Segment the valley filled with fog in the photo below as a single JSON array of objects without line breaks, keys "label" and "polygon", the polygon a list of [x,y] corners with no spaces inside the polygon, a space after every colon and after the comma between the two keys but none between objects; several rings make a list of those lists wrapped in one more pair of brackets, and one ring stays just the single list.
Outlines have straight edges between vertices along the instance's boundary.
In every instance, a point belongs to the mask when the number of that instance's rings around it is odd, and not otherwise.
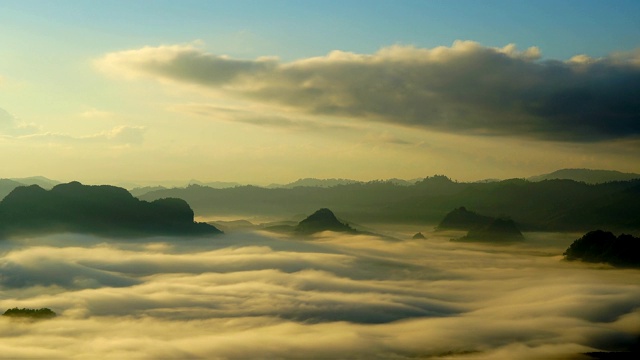
[{"label": "valley filled with fog", "polygon": [[[198,238],[158,237],[132,240],[64,234],[3,240],[0,244],[0,308],[52,308],[58,315],[55,319],[38,321],[0,318],[0,356],[11,358],[207,358],[359,358],[566,359],[581,358],[583,353],[599,351],[626,351],[637,345],[640,332],[640,271],[564,260],[562,253],[581,233],[525,233],[526,241],[510,244],[464,243],[448,241],[464,232],[433,231],[431,227],[397,226],[374,229],[389,236],[324,232],[308,237],[259,231],[232,231],[216,237]],[[419,230],[427,239],[410,239]]]}]

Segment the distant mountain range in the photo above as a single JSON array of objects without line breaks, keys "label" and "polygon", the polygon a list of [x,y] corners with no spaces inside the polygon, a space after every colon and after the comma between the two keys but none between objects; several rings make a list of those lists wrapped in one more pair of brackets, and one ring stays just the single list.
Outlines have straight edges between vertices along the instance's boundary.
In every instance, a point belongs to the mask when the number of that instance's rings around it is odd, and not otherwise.
[{"label": "distant mountain range", "polygon": [[[366,183],[361,181],[346,179],[325,179],[307,178],[302,179],[286,184],[271,184],[266,187],[269,188],[284,188],[307,187],[316,187],[327,188],[342,185],[354,184],[359,183]],[[398,185],[409,186],[420,180],[420,179],[405,180],[401,179],[393,178],[392,179],[382,180],[377,180],[380,181],[389,182]]]},{"label": "distant mountain range", "polygon": [[[150,187],[134,189],[130,192],[141,200],[150,201],[165,198],[183,198],[199,216],[246,217],[257,216],[291,218],[300,214],[309,214],[320,208],[330,208],[345,217],[360,224],[385,222],[392,223],[436,224],[452,209],[465,207],[492,218],[500,218],[507,214],[523,230],[588,231],[598,227],[614,231],[640,232],[640,179],[634,174],[603,170],[566,169],[528,179],[516,179],[467,183],[454,181],[442,175],[431,176],[409,184],[398,181],[381,181],[359,182],[343,179],[302,179],[293,183],[288,187],[268,188],[246,185],[219,189],[208,186],[194,184],[181,188]],[[15,180],[56,182],[45,178],[25,178],[21,179],[0,179],[0,196],[4,196],[22,183]],[[574,177],[570,179],[539,180],[552,177]],[[624,180],[612,180],[623,176]]]},{"label": "distant mountain range", "polygon": [[[550,173],[530,177],[525,179],[531,182],[559,179],[572,180],[589,184],[597,184],[615,181],[624,181],[640,178],[640,174],[634,173],[627,173],[611,170],[569,169],[562,169]],[[395,178],[384,180],[376,180],[368,182],[342,178],[334,179],[302,178],[288,184],[272,184],[265,186],[256,186],[271,189],[281,188],[288,189],[299,187],[307,187],[328,188],[336,186],[354,184],[364,184],[372,182],[382,182],[405,186],[411,186],[424,179],[420,178],[407,180]],[[50,189],[61,182],[41,176],[19,178],[8,178],[0,179],[0,199],[5,196],[17,186],[32,185],[37,185],[45,189]],[[235,182],[212,181],[206,182],[190,179],[185,186],[195,185],[217,189],[222,189],[246,186],[254,186]],[[143,186],[132,184],[115,185],[126,188],[135,196],[141,196],[148,192],[173,188],[169,186],[159,185],[151,185]],[[490,183],[503,181],[500,179],[483,179],[474,183]]]},{"label": "distant mountain range", "polygon": [[397,223],[436,224],[451,210],[464,206],[486,216],[497,218],[507,215],[518,224],[522,230],[588,231],[596,227],[613,230],[640,231],[640,179],[591,185],[571,180],[548,180],[535,182],[519,179],[482,183],[458,183],[444,176],[432,176],[407,187],[387,182],[354,183],[327,188],[313,187],[297,187],[289,189],[269,189],[252,186],[218,189],[194,185],[188,187],[153,191],[139,197],[145,200],[153,200],[168,197],[184,198],[199,215],[208,216],[276,216],[288,218],[301,213],[312,213],[315,209],[327,207],[358,223]]},{"label": "distant mountain range", "polygon": [[358,183],[359,181],[347,179],[325,179],[307,178],[299,179],[291,183],[285,184],[271,184],[266,187],[269,188],[283,188],[306,187],[320,187],[324,188],[333,186],[349,184]]},{"label": "distant mountain range", "polygon": [[534,182],[546,180],[564,179],[582,182],[589,184],[597,184],[615,181],[624,181],[636,179],[640,179],[640,174],[634,173],[627,173],[611,170],[572,169],[561,169],[548,174],[538,175],[526,179]]}]

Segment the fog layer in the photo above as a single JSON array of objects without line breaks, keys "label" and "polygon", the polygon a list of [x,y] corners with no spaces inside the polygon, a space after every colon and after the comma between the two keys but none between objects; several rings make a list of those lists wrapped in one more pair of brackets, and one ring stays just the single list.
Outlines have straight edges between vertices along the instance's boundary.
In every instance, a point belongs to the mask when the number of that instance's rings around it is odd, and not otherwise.
[{"label": "fog layer", "polygon": [[[448,242],[451,234],[428,234],[427,240],[388,241],[371,236],[323,233],[310,240],[280,238],[268,233],[237,233],[217,239],[181,240],[158,238],[151,242],[123,242],[69,235],[0,242],[0,309],[49,307],[60,315],[54,320],[34,322],[0,318],[0,353],[10,358],[299,358],[483,358],[500,359],[577,358],[583,352],[626,350],[637,344],[640,333],[640,271],[563,261],[561,254],[575,236],[528,234],[526,244],[499,246]],[[396,234],[408,239],[411,234]]]}]

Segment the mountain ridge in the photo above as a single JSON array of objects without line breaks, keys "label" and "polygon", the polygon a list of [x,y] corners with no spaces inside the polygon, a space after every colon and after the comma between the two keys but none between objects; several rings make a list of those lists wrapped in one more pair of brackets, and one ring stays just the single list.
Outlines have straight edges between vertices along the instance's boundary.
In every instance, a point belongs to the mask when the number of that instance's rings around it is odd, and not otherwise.
[{"label": "mountain ridge", "polygon": [[597,184],[615,181],[626,181],[640,178],[640,174],[634,173],[626,173],[614,170],[585,169],[573,168],[568,168],[566,169],[560,169],[547,174],[543,174],[527,178],[527,180],[535,182],[539,181],[548,180],[561,179],[578,181],[587,183],[588,184]]}]

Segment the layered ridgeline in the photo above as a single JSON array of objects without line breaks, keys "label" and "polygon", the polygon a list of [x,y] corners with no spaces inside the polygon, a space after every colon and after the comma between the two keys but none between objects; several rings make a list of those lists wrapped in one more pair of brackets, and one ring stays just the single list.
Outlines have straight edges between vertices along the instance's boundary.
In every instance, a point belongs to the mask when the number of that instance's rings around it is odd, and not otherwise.
[{"label": "layered ridgeline", "polygon": [[538,181],[560,179],[565,179],[583,182],[590,184],[596,184],[617,181],[626,181],[640,178],[640,174],[634,173],[627,173],[611,170],[576,169],[561,169],[548,174],[544,174],[527,178],[530,181]]},{"label": "layered ridgeline", "polygon": [[0,202],[0,237],[6,237],[16,235],[22,235],[65,232],[85,233],[101,235],[139,237],[157,235],[207,235],[221,233],[218,229],[208,224],[194,222],[194,212],[185,200],[174,198],[159,199],[151,202],[138,200],[123,188],[105,185],[99,186],[87,186],[77,182],[55,185],[51,190],[46,190],[37,185],[17,187]]},{"label": "layered ridgeline", "polygon": [[433,176],[411,185],[399,185],[392,182],[377,181],[366,183],[344,184],[326,188],[320,187],[297,187],[289,189],[270,189],[253,186],[244,186],[225,189],[217,189],[195,185],[187,187],[154,191],[141,195],[141,199],[149,201],[161,198],[174,197],[185,199],[198,214],[205,216],[225,216],[229,215],[250,216],[275,216],[290,218],[302,213],[308,214],[319,208],[326,207],[357,223],[395,223],[436,224],[452,209],[464,204],[482,214],[495,218],[507,213],[524,231],[538,230],[551,231],[588,231],[594,228],[605,228],[617,231],[635,232],[640,230],[640,180],[620,181],[593,185],[571,180],[548,180],[535,182],[519,179],[481,183],[460,183],[443,176]]},{"label": "layered ridgeline", "polygon": [[564,255],[567,260],[578,260],[595,263],[607,263],[614,266],[621,267],[629,267],[640,268],[640,238],[625,234],[622,234],[616,237],[613,233],[599,230],[589,232],[580,238],[574,241],[566,251]]}]

